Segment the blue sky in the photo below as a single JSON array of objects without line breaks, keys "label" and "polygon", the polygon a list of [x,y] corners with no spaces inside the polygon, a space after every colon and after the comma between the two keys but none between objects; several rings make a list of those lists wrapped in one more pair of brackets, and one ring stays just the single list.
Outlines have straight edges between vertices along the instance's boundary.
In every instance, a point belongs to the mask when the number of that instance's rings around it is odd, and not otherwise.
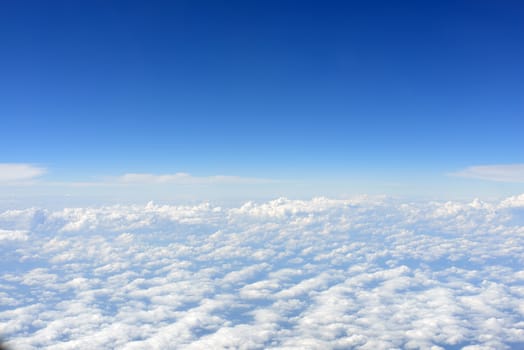
[{"label": "blue sky", "polygon": [[[300,194],[303,188],[319,187],[315,193],[337,193],[336,185],[344,187],[342,192],[427,193],[427,187],[453,194],[460,189],[472,195],[523,192],[524,110],[524,5],[516,1],[412,1],[227,1],[10,1],[3,4],[0,13],[0,116],[2,123],[0,142],[0,164],[26,164],[43,169],[39,181],[58,183],[113,180],[127,174],[171,175],[182,172],[201,178],[224,175],[253,179],[268,179],[286,182],[273,192],[279,194],[293,182],[291,194]],[[509,177],[485,176],[485,172],[510,172]]]}]

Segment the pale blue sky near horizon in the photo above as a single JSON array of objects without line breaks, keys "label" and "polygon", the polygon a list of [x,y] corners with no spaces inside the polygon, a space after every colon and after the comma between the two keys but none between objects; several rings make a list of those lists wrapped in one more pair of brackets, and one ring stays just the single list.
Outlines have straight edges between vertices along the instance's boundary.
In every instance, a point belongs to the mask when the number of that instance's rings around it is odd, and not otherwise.
[{"label": "pale blue sky near horizon", "polygon": [[[1,5],[0,18],[0,135],[0,162],[6,170],[0,185],[9,196],[94,195],[118,197],[128,191],[142,191],[140,198],[152,195],[175,196],[185,191],[198,197],[238,195],[296,196],[377,193],[400,195],[469,196],[503,196],[524,192],[524,65],[524,5],[516,1],[400,1],[230,1],[222,3],[211,1],[8,1]],[[129,180],[126,174],[148,174]]]}]

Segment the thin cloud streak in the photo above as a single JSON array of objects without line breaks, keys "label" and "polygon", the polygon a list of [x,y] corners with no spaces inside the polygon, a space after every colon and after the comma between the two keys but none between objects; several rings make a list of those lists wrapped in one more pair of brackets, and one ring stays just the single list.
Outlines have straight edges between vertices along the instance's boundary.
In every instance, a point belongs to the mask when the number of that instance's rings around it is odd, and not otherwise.
[{"label": "thin cloud streak", "polygon": [[492,181],[514,183],[524,183],[524,164],[501,164],[495,165],[472,166],[454,173],[448,174],[452,176]]},{"label": "thin cloud streak", "polygon": [[180,173],[166,174],[136,173],[127,173],[115,179],[117,183],[132,184],[214,184],[259,184],[272,183],[276,182],[275,180],[259,178],[254,178],[235,176],[218,175],[212,176],[196,176],[186,173],[178,172]]},{"label": "thin cloud streak", "polygon": [[282,182],[274,179],[235,176],[225,175],[196,176],[182,172],[170,174],[134,173],[128,173],[114,177],[107,176],[91,181],[53,181],[21,182],[25,180],[31,180],[45,173],[45,169],[37,168],[22,164],[0,164],[0,184],[13,185],[23,184],[28,185],[32,184],[41,186],[88,187],[118,187],[140,185],[243,185],[273,184]]},{"label": "thin cloud streak", "polygon": [[32,180],[46,173],[46,169],[28,164],[20,163],[0,163],[0,183],[16,183],[25,181]]}]

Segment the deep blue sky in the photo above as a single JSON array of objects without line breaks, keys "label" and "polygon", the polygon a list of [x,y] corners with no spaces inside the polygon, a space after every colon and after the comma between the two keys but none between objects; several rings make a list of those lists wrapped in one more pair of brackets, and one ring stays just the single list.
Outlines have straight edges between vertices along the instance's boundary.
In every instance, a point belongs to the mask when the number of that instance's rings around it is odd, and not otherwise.
[{"label": "deep blue sky", "polygon": [[163,173],[182,171],[203,175],[224,174],[281,178],[306,173],[314,177],[343,176],[352,173],[379,178],[388,173],[441,173],[479,164],[523,163],[524,146],[524,5],[519,1],[105,1],[11,1],[0,4],[0,162],[45,165],[56,178],[136,172]]}]

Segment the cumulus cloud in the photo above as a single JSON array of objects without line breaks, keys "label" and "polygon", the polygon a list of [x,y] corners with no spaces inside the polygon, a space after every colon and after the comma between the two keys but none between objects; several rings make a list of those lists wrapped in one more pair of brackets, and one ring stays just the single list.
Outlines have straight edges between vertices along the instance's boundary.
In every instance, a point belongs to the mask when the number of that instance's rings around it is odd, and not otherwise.
[{"label": "cumulus cloud", "polygon": [[223,207],[207,203],[183,206],[154,204],[79,208],[10,210],[0,213],[0,255],[3,261],[0,276],[0,333],[14,349],[70,349],[74,348],[171,349],[237,348],[242,349],[381,349],[404,348],[445,349],[449,348],[492,349],[520,348],[524,343],[524,226],[514,218],[524,196],[520,195],[497,202],[404,202],[382,197],[361,197],[344,200],[321,198],[300,201],[283,198],[262,203],[248,202],[237,207]]},{"label": "cumulus cloud", "polygon": [[23,231],[13,230],[6,230],[0,229],[0,243],[3,241],[14,240],[12,241],[21,240],[27,240],[27,232]]},{"label": "cumulus cloud", "polygon": [[457,172],[449,174],[453,176],[478,179],[501,182],[524,183],[524,164],[507,164],[505,165],[494,165],[472,166]]},{"label": "cumulus cloud", "polygon": [[31,180],[42,175],[46,172],[44,168],[36,167],[32,165],[28,164],[4,163],[0,163],[0,184],[5,183],[21,182],[24,181]]}]

